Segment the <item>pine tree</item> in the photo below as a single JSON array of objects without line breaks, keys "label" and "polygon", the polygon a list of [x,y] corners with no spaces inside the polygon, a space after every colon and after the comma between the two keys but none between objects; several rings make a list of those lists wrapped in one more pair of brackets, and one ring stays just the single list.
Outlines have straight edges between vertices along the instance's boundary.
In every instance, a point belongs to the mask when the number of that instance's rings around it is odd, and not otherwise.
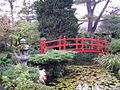
[{"label": "pine tree", "polygon": [[77,35],[78,27],[78,25],[76,17],[74,15],[75,9],[73,8],[71,8],[73,3],[73,0],[39,0],[35,2],[35,9],[37,14],[37,18],[39,22],[39,30],[42,35],[48,39],[54,39],[59,37],[60,36],[73,37]]}]

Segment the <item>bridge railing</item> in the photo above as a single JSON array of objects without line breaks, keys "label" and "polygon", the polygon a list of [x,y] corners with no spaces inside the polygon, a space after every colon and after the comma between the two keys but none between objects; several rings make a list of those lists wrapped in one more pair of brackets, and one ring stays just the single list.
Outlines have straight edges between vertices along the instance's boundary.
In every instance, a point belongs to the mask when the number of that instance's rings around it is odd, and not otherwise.
[{"label": "bridge railing", "polygon": [[101,40],[99,37],[95,38],[90,38],[80,37],[76,36],[75,38],[70,38],[62,37],[64,38],[60,37],[58,38],[60,39],[48,41],[45,39],[40,40],[40,54],[44,54],[48,51],[47,50],[51,49],[64,50],[71,50],[77,52],[96,52],[103,53],[107,53],[108,49],[107,44],[108,46],[108,41],[106,40]]}]

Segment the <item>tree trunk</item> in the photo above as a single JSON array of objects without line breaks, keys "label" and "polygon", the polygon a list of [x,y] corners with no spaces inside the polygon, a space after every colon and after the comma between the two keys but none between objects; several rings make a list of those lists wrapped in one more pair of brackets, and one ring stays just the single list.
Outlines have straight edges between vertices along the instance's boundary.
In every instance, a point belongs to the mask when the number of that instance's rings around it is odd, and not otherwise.
[{"label": "tree trunk", "polygon": [[93,19],[93,13],[91,7],[91,0],[89,0],[88,2],[87,0],[87,5],[88,17],[88,32],[91,32],[92,31]]},{"label": "tree trunk", "polygon": [[93,7],[92,9],[92,3],[91,5],[92,1],[91,0],[87,0],[86,4],[87,4],[88,18],[88,33],[94,33],[96,29],[100,19],[102,16],[110,1],[111,0],[107,0],[106,4],[105,5],[99,15],[95,21],[94,23],[93,20],[93,16],[95,15],[93,15],[95,7],[96,7],[96,3]]},{"label": "tree trunk", "polygon": [[108,5],[110,1],[111,0],[107,0],[107,1],[101,12],[98,17],[95,21],[93,27],[92,28],[92,32],[95,32],[96,29],[101,17],[102,17],[103,14]]},{"label": "tree trunk", "polygon": [[12,25],[14,25],[14,21],[13,12],[13,1],[11,0],[9,0],[10,7],[11,11],[11,15]]}]

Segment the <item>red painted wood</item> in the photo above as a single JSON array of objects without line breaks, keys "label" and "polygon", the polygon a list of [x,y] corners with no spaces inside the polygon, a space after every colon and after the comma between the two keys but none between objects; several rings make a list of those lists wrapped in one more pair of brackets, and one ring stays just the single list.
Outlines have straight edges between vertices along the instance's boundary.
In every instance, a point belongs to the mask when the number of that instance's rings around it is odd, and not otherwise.
[{"label": "red painted wood", "polygon": [[[77,35],[75,38],[69,38],[63,37],[65,38],[59,37],[59,38],[58,40],[54,40],[48,41],[44,40],[44,39],[40,41],[40,49],[39,49],[41,54],[45,54],[46,53],[48,49],[56,49],[61,50],[65,50],[69,49],[66,47],[72,47],[70,46],[75,47],[71,49],[72,51],[77,52],[89,52],[104,53],[108,53],[108,46],[107,48],[108,41],[106,40],[102,40],[98,37],[99,38],[87,38],[83,37],[79,38]],[[74,41],[74,42],[69,44],[68,41]],[[88,47],[87,49],[84,47]],[[87,45],[86,43],[87,40]]]},{"label": "red painted wood", "polygon": [[97,41],[97,50],[100,50],[100,38],[98,36]]},{"label": "red painted wood", "polygon": [[83,51],[84,49],[84,39],[86,38],[82,37],[81,38],[81,42],[82,46],[81,47]]},{"label": "red painted wood", "polygon": [[93,38],[89,38],[91,39],[90,46],[92,50],[94,45],[93,42]]},{"label": "red painted wood", "polygon": [[78,49],[78,36],[76,36],[76,49]]},{"label": "red painted wood", "polygon": [[66,50],[66,37],[64,35],[63,42],[63,50]]},{"label": "red painted wood", "polygon": [[41,54],[45,54],[47,52],[46,47],[46,40],[45,39],[41,39],[40,44],[40,52]]},{"label": "red painted wood", "polygon": [[62,48],[61,35],[59,38],[59,50],[63,49]]},{"label": "red painted wood", "polygon": [[102,51],[98,50],[71,50],[74,52],[95,52],[100,53]]}]

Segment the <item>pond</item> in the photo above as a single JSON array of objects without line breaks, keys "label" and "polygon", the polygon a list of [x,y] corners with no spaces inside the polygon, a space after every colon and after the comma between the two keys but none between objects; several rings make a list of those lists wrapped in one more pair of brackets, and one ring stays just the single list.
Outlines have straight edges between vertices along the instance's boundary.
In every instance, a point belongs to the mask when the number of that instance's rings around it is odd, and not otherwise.
[{"label": "pond", "polygon": [[[56,79],[56,82],[50,83],[48,84],[55,87],[56,89],[61,90],[76,90],[80,87],[82,87],[86,85],[87,88],[88,86],[88,90],[98,90],[96,89],[92,89],[95,88],[99,87],[99,90],[120,90],[119,85],[120,87],[120,81],[116,78],[114,74],[107,70],[106,68],[94,65],[90,66],[81,66],[71,65],[67,67],[68,73],[66,76],[59,78]],[[79,90],[81,90],[80,88]]]}]

